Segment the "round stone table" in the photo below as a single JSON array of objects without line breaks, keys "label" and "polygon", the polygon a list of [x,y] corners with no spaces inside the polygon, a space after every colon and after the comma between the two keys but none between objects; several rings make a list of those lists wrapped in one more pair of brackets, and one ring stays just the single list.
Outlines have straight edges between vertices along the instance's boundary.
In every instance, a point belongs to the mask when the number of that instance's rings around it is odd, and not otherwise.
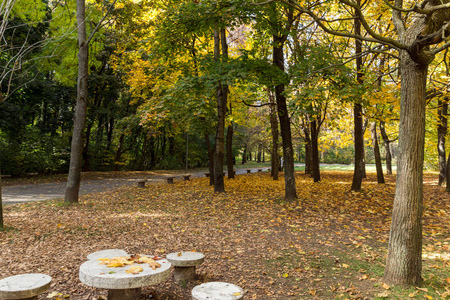
[{"label": "round stone table", "polygon": [[[110,253],[106,250],[97,252],[92,255],[95,259],[90,259],[80,266],[79,275],[80,282],[92,287],[103,288],[108,290],[108,300],[139,300],[142,287],[157,284],[165,280],[169,277],[171,269],[171,263],[165,259],[156,260],[162,266],[153,270],[147,263],[139,264],[144,270],[136,274],[127,274],[126,270],[130,269],[131,265],[127,265],[123,267],[108,267],[99,263],[98,258],[110,258],[117,257],[118,249],[112,249]],[[106,254],[104,257],[98,257],[102,254]],[[121,256],[129,256],[128,255],[119,255]]]},{"label": "round stone table", "polygon": [[43,274],[33,274],[25,274],[8,277],[0,280],[0,299],[23,299],[21,300],[30,299],[37,299],[38,295],[47,291],[50,285],[51,281],[51,277],[47,275]]},{"label": "round stone table", "polygon": [[166,256],[166,258],[174,267],[174,272],[173,277],[176,282],[181,284],[185,284],[192,281],[196,278],[195,270],[196,266],[201,264],[204,260],[204,255],[199,252],[174,252],[176,253],[171,253]]}]

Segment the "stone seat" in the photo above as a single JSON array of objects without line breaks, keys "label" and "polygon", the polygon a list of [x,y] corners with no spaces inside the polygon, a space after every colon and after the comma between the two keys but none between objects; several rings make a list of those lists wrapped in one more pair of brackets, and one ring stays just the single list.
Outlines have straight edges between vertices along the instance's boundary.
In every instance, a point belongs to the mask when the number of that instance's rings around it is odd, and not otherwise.
[{"label": "stone seat", "polygon": [[52,277],[44,274],[30,273],[32,274],[25,274],[17,275],[5,278],[0,281],[0,299],[4,299],[7,300],[11,299],[32,300],[37,300],[39,295],[47,291],[50,285]]},{"label": "stone seat", "polygon": [[184,284],[191,281],[195,280],[196,276],[195,271],[196,266],[201,264],[204,260],[204,255],[199,252],[177,252],[175,253],[171,253],[166,256],[166,258],[171,264],[174,268],[174,272],[173,277],[176,282]]},{"label": "stone seat", "polygon": [[243,289],[236,285],[228,283],[222,282],[207,282],[209,283],[204,283],[195,287],[192,291],[192,300],[231,300],[244,299],[244,293]]},{"label": "stone seat", "polygon": [[143,188],[145,187],[145,184],[147,180],[145,179],[138,179],[137,181],[138,187]]}]

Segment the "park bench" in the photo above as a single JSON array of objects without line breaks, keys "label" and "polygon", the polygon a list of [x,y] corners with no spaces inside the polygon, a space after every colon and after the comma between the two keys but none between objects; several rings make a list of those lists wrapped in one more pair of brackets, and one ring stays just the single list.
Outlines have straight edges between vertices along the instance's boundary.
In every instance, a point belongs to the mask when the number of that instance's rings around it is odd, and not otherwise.
[{"label": "park bench", "polygon": [[186,181],[190,180],[191,175],[182,175],[184,179],[184,181]]},{"label": "park bench", "polygon": [[205,177],[210,177],[210,173],[208,172],[203,173],[205,174]]},{"label": "park bench", "polygon": [[197,252],[179,252],[175,253],[171,253],[166,256],[166,258],[174,267],[174,271],[173,275],[174,281],[181,284],[185,284],[195,280],[196,276],[195,272],[196,266],[201,264],[204,260],[204,254]]},{"label": "park bench", "polygon": [[171,176],[166,178],[167,179],[167,183],[170,184],[174,184],[174,178],[176,177]]},{"label": "park bench", "polygon": [[209,283],[204,283],[194,287],[192,291],[192,300],[206,300],[210,299],[219,300],[231,300],[244,299],[244,293],[243,289],[236,285],[228,283],[222,282],[207,282]]},{"label": "park bench", "polygon": [[247,169],[247,171],[246,169],[247,173],[251,173],[251,169]]},{"label": "park bench", "polygon": [[1,175],[1,178],[11,178],[11,175]]},{"label": "park bench", "polygon": [[138,179],[137,181],[138,187],[143,188],[145,188],[145,184],[147,180],[145,179]]},{"label": "park bench", "polygon": [[262,172],[262,169],[258,169],[258,172]]},{"label": "park bench", "polygon": [[50,285],[51,281],[51,277],[44,274],[40,274],[32,273],[30,274],[25,274],[17,275],[5,278],[0,281],[0,299],[9,300],[9,299],[30,300],[37,300],[39,295],[47,291]]}]

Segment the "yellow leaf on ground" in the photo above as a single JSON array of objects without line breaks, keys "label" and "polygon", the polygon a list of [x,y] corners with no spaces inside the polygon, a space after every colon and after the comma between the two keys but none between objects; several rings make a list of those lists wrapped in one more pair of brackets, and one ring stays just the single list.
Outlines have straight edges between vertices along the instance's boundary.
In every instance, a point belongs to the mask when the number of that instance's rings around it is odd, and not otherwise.
[{"label": "yellow leaf on ground", "polygon": [[382,287],[387,290],[390,289],[390,286],[387,284],[383,282]]}]

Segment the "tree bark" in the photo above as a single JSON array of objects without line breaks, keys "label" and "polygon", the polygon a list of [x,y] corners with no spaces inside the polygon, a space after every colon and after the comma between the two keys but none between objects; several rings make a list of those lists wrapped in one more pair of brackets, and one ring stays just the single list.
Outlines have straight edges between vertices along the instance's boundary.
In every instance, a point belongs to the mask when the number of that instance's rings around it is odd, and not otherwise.
[{"label": "tree bark", "polygon": [[[2,189],[1,172],[1,165],[0,166],[0,230],[1,232],[4,228],[3,209],[2,198]],[[1,160],[0,162],[1,163]]]},{"label": "tree bark", "polygon": [[[214,192],[221,193],[225,192],[224,181],[223,169],[224,155],[225,123],[226,105],[228,88],[225,84],[219,83],[217,91],[217,112],[218,120],[216,134],[215,152],[214,169]],[[216,61],[220,60],[219,59],[220,53],[220,46],[222,41],[222,50],[224,58],[227,52],[227,48],[226,39],[225,29],[221,29],[220,32],[216,30],[214,32],[214,53]]]},{"label": "tree bark", "polygon": [[245,164],[247,160],[247,145],[246,143],[242,154],[242,160],[241,164]]},{"label": "tree bark", "polygon": [[351,189],[353,191],[361,191],[361,185],[364,174],[364,148],[363,129],[362,106],[361,104],[354,104],[354,141],[355,153],[354,172],[352,184]]},{"label": "tree bark", "polygon": [[88,74],[88,46],[86,38],[85,13],[85,0],[77,0],[77,12],[78,44],[79,48],[78,57],[78,72],[77,95],[77,100],[75,110],[70,159],[69,171],[65,196],[65,203],[78,203],[79,190],[81,178],[82,157],[83,145],[83,133],[86,122],[86,114],[88,94],[88,88],[87,84]]},{"label": "tree bark", "polygon": [[215,155],[214,148],[216,147],[212,147],[209,139],[209,135],[206,133],[205,132],[204,136],[207,147],[209,161],[210,185],[213,186],[214,184],[214,153]]},{"label": "tree bark", "polygon": [[[360,191],[363,177],[365,172],[364,167],[364,147],[363,116],[362,105],[358,102],[361,100],[356,99],[353,112],[354,114],[354,147],[355,151],[354,172],[352,184],[351,189],[353,191]],[[362,52],[362,44],[361,40],[355,39],[355,55],[357,55],[356,62],[356,79],[358,84],[363,84],[362,61],[362,56],[360,55]],[[355,35],[361,35],[361,23],[359,18],[355,18]],[[360,0],[356,0],[359,7],[360,5]]]},{"label": "tree bark", "polygon": [[373,148],[375,160],[378,184],[384,184],[385,182],[383,174],[381,159],[380,151],[378,141],[376,122],[372,122],[371,127],[371,131]]},{"label": "tree bark", "polygon": [[234,158],[232,150],[233,130],[233,124],[229,124],[227,130],[226,146],[227,148],[226,152],[227,154],[227,160],[228,178],[230,179],[234,178]]},{"label": "tree bark", "polygon": [[274,181],[279,179],[279,166],[278,145],[279,133],[278,128],[278,124],[276,112],[277,111],[276,104],[273,93],[267,88],[269,101],[271,103],[269,111],[270,117],[269,115],[270,120],[272,137],[272,144],[271,167],[271,175]]},{"label": "tree bark", "polygon": [[392,157],[391,148],[390,146],[391,142],[388,137],[385,128],[385,122],[381,121],[380,124],[380,132],[383,139],[384,144],[385,148],[385,155],[386,167],[386,171],[388,175],[392,175]]},{"label": "tree bark", "polygon": [[[286,99],[284,95],[285,85],[281,83],[275,87],[275,96],[277,104],[278,115],[280,123],[280,129],[282,138],[285,174],[285,199],[289,201],[297,198],[295,182],[294,163],[293,155],[294,155],[292,144],[292,137],[291,133],[290,120],[287,107]],[[273,40],[274,44],[273,51],[273,64],[283,71],[285,70],[284,65],[283,40],[279,37],[273,34]]]},{"label": "tree bark", "polygon": [[312,169],[312,173],[314,182],[319,182],[320,180],[320,163],[319,159],[318,142],[318,138],[319,132],[317,126],[317,120],[313,117],[312,117],[310,122],[311,140],[311,147]]},{"label": "tree bark", "polygon": [[422,225],[423,203],[423,171],[425,124],[425,108],[426,104],[425,97],[428,65],[421,65],[413,61],[406,51],[401,51],[401,60],[400,64],[402,80],[401,89],[401,104],[399,134],[399,153],[397,161],[397,171],[396,190],[392,215],[392,219],[384,279],[386,283],[398,285],[420,285],[422,281],[421,273],[422,267]]},{"label": "tree bark", "polygon": [[446,175],[447,180],[446,187],[446,192],[450,193],[450,152],[447,160]]},{"label": "tree bark", "polygon": [[438,102],[438,117],[439,121],[437,130],[438,136],[438,142],[437,149],[438,147],[439,167],[439,185],[442,186],[446,183],[446,169],[447,165],[446,160],[446,151],[445,146],[447,131],[447,109],[448,105],[446,101],[439,99]]},{"label": "tree bark", "polygon": [[305,174],[310,174],[312,178],[313,173],[312,168],[312,149],[311,145],[310,126],[308,121],[308,126],[303,126],[304,137],[305,143]]}]

